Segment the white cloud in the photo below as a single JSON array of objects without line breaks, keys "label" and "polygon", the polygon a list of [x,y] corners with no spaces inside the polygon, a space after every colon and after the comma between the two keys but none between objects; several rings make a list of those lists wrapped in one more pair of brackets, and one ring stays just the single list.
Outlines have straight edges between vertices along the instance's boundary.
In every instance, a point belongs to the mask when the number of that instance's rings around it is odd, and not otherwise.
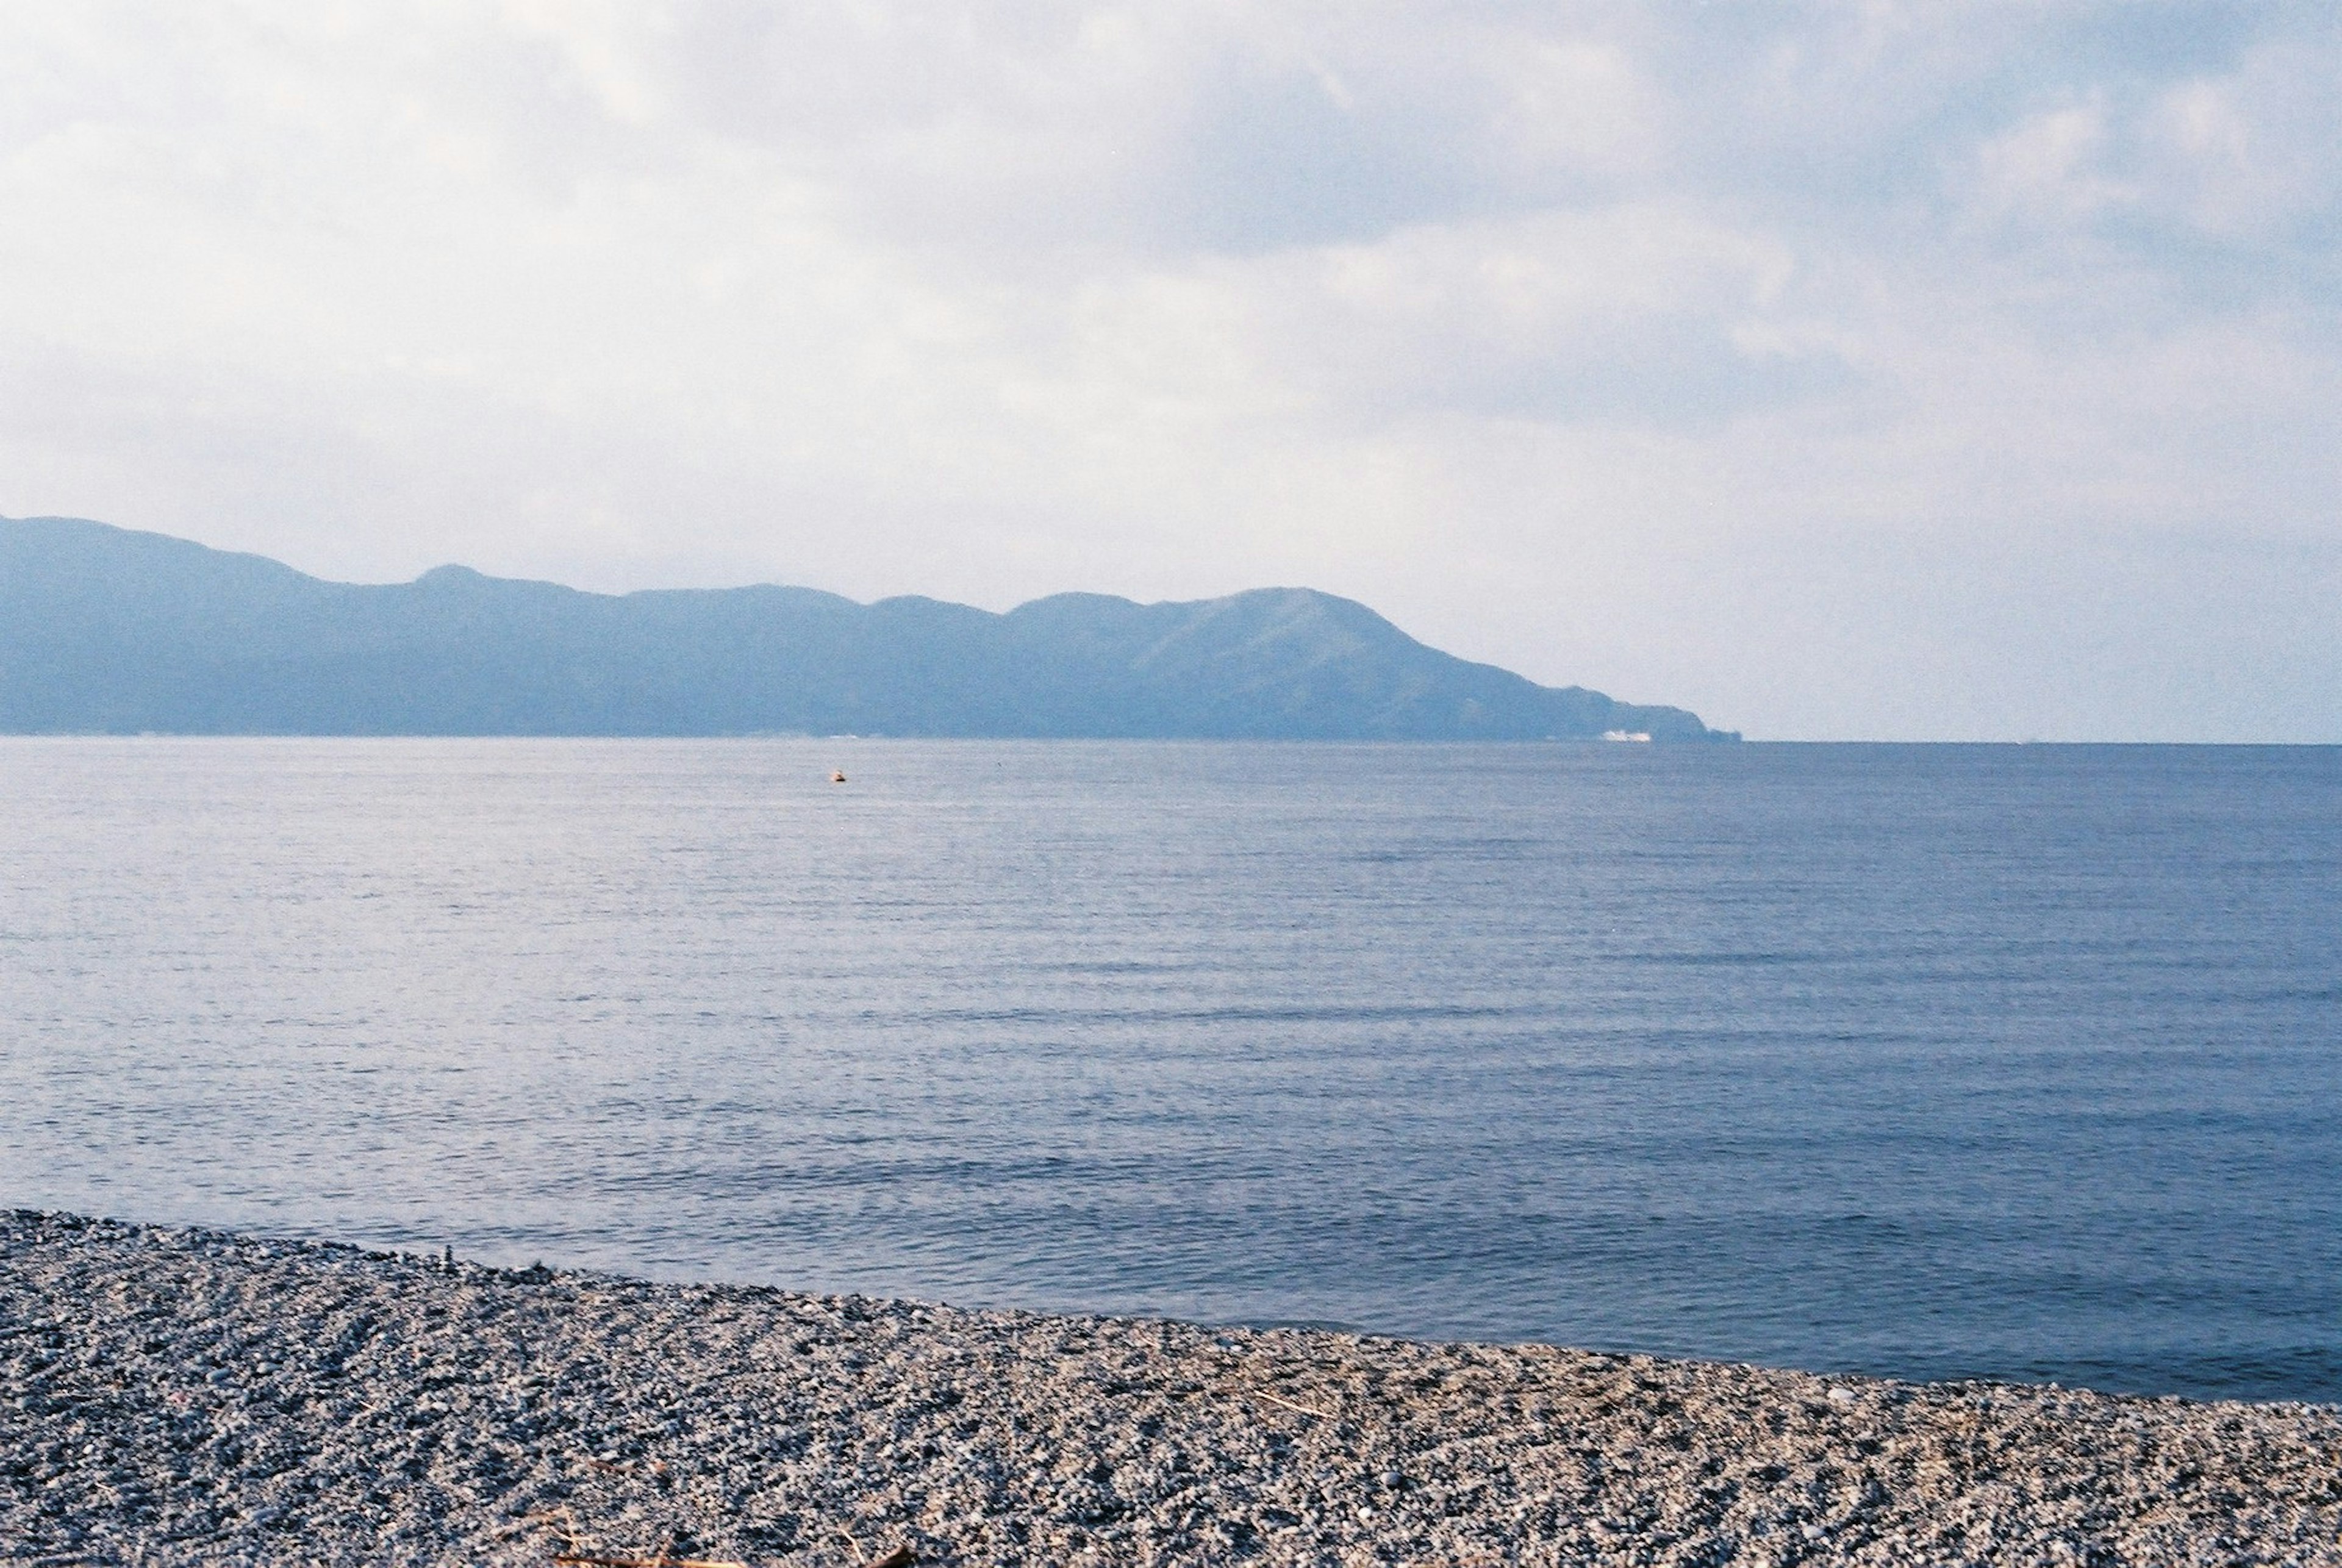
[{"label": "white cloud", "polygon": [[1488,74],[1501,92],[1494,120],[1501,145],[1529,175],[1552,168],[1623,178],[1646,175],[1660,165],[1666,136],[1662,102],[1622,48],[1613,44],[1570,38],[1548,39],[1500,33],[1480,41]]},{"label": "white cloud", "polygon": [[2104,106],[2095,103],[2065,106],[2034,115],[1979,150],[1980,198],[1989,212],[2068,221],[2086,220],[2137,199],[2137,192],[2107,175],[2104,163],[2108,139]]},{"label": "white cloud", "polygon": [[2331,224],[2342,188],[2342,53],[2329,43],[2323,57],[2301,58],[2292,48],[2262,47],[2225,76],[2192,78],[2165,90],[2141,116],[2142,152],[2167,206],[2192,226],[2223,238],[2262,243],[2282,240],[2291,226],[2303,222]]}]

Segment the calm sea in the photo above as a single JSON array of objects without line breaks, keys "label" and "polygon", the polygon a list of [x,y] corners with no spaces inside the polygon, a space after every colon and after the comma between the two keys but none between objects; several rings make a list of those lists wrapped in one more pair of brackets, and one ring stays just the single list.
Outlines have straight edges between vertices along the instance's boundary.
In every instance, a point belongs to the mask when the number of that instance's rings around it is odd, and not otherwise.
[{"label": "calm sea", "polygon": [[1580,1344],[1928,1377],[1986,1374],[2132,1390],[2342,1400],[2342,751],[2150,748],[1365,746],[1126,743],[0,741],[0,1202],[535,1260],[945,1300]]}]

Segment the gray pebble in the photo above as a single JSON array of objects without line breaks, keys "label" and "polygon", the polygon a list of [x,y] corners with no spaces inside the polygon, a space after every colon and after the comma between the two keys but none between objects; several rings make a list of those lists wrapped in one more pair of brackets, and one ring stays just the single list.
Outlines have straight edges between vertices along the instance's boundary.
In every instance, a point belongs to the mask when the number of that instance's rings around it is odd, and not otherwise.
[{"label": "gray pebble", "polygon": [[846,1568],[907,1545],[923,1563],[2272,1563],[2342,1564],[2342,1412],[1980,1384],[1915,1385],[1527,1346],[1429,1345],[1347,1334],[1033,1315],[476,1264],[23,1212],[0,1216],[0,1560],[116,1564],[547,1564],[555,1553]]}]

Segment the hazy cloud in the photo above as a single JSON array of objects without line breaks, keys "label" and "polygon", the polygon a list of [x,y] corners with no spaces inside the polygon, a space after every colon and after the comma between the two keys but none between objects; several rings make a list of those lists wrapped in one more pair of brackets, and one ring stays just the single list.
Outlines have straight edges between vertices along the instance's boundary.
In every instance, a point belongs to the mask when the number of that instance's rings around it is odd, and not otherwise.
[{"label": "hazy cloud", "polygon": [[445,559],[606,587],[760,578],[1006,603],[1071,586],[1161,598],[1296,580],[1362,596],[1442,646],[1765,733],[2342,737],[2337,285],[2342,28],[2325,6],[2068,4],[899,5],[229,4],[192,8],[94,2],[0,12],[0,513],[70,512],[265,551],[328,574],[403,577]]}]

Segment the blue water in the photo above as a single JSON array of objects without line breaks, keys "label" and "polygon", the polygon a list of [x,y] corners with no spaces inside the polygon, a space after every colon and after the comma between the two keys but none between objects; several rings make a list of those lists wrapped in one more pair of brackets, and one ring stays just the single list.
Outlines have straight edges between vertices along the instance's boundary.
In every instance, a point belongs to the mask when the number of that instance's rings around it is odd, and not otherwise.
[{"label": "blue water", "polygon": [[1410,1335],[1545,1341],[1918,1376],[1999,1375],[2123,1389],[2337,1400],[2342,1387],[2342,751],[2147,748],[1418,747],[768,741],[672,742],[0,741],[0,1202],[611,1267],[988,1303],[1349,1325]]}]

